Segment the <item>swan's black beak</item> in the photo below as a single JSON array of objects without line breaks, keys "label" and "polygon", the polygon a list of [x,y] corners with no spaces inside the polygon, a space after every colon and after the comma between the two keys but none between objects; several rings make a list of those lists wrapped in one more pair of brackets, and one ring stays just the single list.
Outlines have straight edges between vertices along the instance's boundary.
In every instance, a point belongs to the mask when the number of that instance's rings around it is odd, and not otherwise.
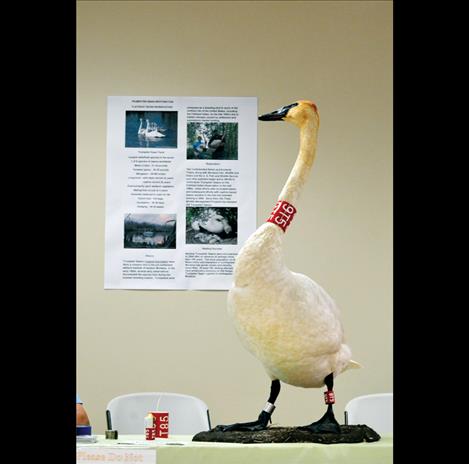
[{"label": "swan's black beak", "polygon": [[272,121],[283,120],[283,119],[291,108],[298,105],[298,103],[293,103],[293,104],[285,106],[275,111],[259,116],[258,119],[262,121]]}]

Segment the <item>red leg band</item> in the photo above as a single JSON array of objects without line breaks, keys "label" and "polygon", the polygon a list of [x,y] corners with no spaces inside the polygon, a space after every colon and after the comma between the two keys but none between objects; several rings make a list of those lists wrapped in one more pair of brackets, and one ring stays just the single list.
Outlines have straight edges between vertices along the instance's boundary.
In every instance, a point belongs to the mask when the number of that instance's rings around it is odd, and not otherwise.
[{"label": "red leg band", "polygon": [[334,404],[335,402],[335,396],[333,391],[331,390],[329,390],[324,392],[324,399],[326,404]]}]

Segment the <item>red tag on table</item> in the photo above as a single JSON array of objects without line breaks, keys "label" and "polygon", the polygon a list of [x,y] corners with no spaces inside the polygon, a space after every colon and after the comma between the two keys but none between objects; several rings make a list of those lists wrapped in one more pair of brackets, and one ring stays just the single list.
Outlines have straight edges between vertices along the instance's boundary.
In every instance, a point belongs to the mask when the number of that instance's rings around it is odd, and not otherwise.
[{"label": "red tag on table", "polygon": [[169,412],[154,411],[150,411],[154,418],[154,426],[156,430],[156,438],[168,438],[169,430]]},{"label": "red tag on table", "polygon": [[282,200],[279,200],[276,205],[266,222],[270,222],[276,224],[283,229],[284,233],[291,222],[294,216],[297,211],[295,207],[287,202]]},{"label": "red tag on table", "polygon": [[155,440],[156,436],[156,428],[154,427],[146,427],[145,430],[145,439],[148,440]]}]

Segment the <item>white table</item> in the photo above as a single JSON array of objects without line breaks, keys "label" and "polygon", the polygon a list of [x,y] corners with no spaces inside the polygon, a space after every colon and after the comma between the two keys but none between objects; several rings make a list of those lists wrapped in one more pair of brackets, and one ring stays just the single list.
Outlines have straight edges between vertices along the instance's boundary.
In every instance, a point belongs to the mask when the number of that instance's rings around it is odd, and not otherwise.
[{"label": "white table", "polygon": [[132,464],[237,464],[245,463],[254,464],[298,464],[302,463],[335,464],[391,464],[393,455],[393,436],[383,436],[379,441],[370,443],[340,444],[299,443],[247,444],[205,442],[191,442],[192,436],[171,436],[166,440],[162,439],[146,442],[143,435],[125,435],[116,440],[107,440],[102,436],[98,436],[98,443],[83,443],[77,444],[77,464],[115,464],[119,463]]}]

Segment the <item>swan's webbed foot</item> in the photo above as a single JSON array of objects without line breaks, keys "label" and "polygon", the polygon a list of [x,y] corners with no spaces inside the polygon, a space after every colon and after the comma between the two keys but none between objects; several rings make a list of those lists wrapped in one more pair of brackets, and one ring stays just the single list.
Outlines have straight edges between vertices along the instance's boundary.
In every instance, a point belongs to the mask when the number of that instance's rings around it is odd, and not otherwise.
[{"label": "swan's webbed foot", "polygon": [[341,433],[340,426],[336,420],[333,414],[329,415],[326,411],[326,413],[322,418],[312,424],[305,426],[299,428],[303,430],[308,430],[313,433],[334,433],[338,434]]},{"label": "swan's webbed foot", "polygon": [[331,373],[324,379],[328,390],[324,393],[325,397],[325,401],[328,406],[325,414],[317,421],[307,426],[299,427],[299,429],[308,430],[313,433],[334,433],[338,434],[341,433],[340,426],[335,418],[332,405],[336,402],[335,401],[333,390],[333,374]]},{"label": "swan's webbed foot", "polygon": [[272,380],[270,394],[268,401],[259,415],[257,420],[252,422],[229,424],[231,425],[219,425],[212,429],[212,431],[220,432],[237,431],[258,431],[265,430],[268,426],[269,422],[271,422],[271,416],[275,408],[274,404],[280,391],[280,381],[277,379]]},{"label": "swan's webbed foot", "polygon": [[224,432],[231,431],[256,431],[265,430],[268,426],[269,421],[271,421],[271,414],[263,410],[256,421],[249,422],[243,423],[236,423],[228,425],[219,425],[215,427],[212,431]]}]

